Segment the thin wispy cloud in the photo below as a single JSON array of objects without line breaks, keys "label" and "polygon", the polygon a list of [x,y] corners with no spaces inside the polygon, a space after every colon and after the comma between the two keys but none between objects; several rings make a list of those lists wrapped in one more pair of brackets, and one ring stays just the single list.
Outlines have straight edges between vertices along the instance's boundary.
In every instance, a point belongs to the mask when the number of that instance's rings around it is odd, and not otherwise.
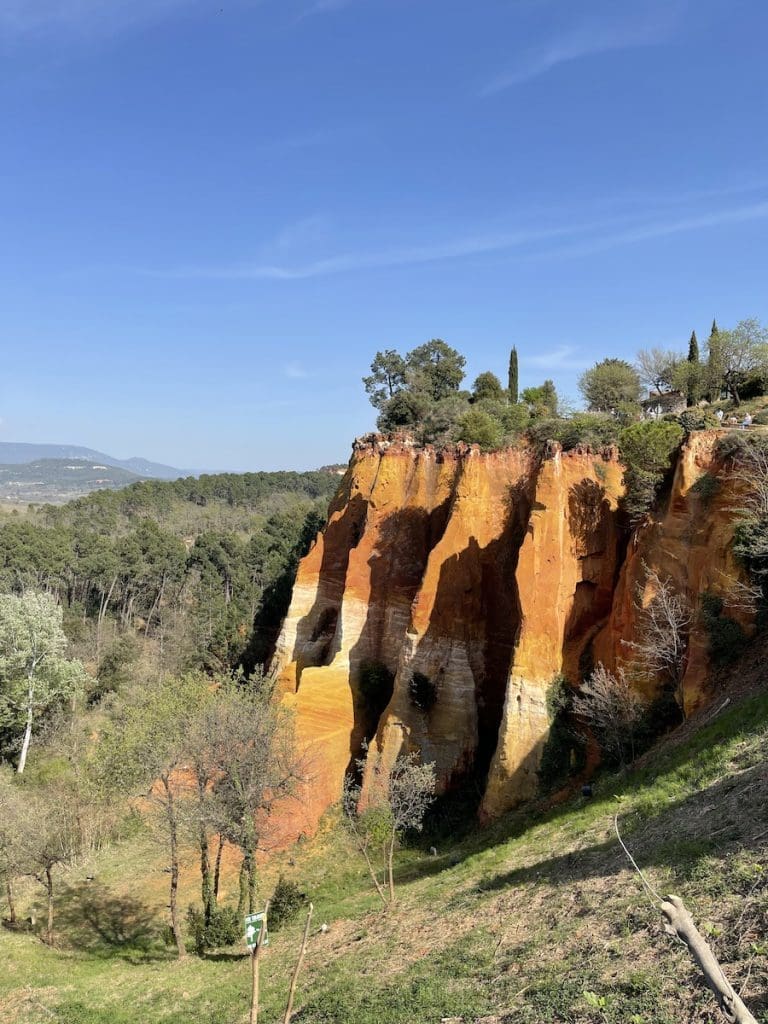
[{"label": "thin wispy cloud", "polygon": [[308,373],[302,364],[297,361],[292,361],[283,365],[283,374],[290,379],[304,379],[308,377]]},{"label": "thin wispy cloud", "polygon": [[768,216],[768,200],[750,205],[682,218],[676,220],[639,225],[617,232],[574,244],[556,248],[534,256],[533,258],[574,257],[585,256],[614,248],[676,235],[713,228],[765,220]]},{"label": "thin wispy cloud", "polygon": [[44,35],[87,38],[109,35],[135,28],[147,23],[160,21],[177,11],[202,7],[201,0],[0,0],[0,40],[20,41]]},{"label": "thin wispy cloud", "polygon": [[596,222],[567,224],[551,228],[527,229],[491,234],[474,234],[439,243],[368,251],[341,253],[301,264],[275,261],[214,266],[183,267],[159,275],[173,278],[242,281],[254,280],[294,281],[344,273],[435,263],[490,254],[519,251],[520,258],[538,260],[588,255],[608,249],[691,232],[768,219],[768,199],[751,204],[714,210],[675,219],[640,219],[637,215]]},{"label": "thin wispy cloud", "polygon": [[322,213],[316,213],[290,223],[283,227],[273,242],[270,248],[275,252],[286,253],[306,251],[311,247],[328,242],[333,227],[331,219]]},{"label": "thin wispy cloud", "polygon": [[308,17],[314,17],[319,14],[332,14],[336,11],[352,5],[356,0],[313,0],[315,1],[299,13],[292,24],[297,25]]},{"label": "thin wispy cloud", "polygon": [[[489,96],[536,78],[565,63],[616,51],[659,45],[669,40],[676,20],[676,4],[672,4],[639,17],[633,7],[617,5],[622,15],[615,21],[595,20],[586,21],[523,53],[506,69],[487,82],[480,91],[480,96]],[[629,10],[630,17],[623,16]]]},{"label": "thin wispy cloud", "polygon": [[340,131],[324,130],[318,130],[279,137],[263,141],[255,146],[256,153],[265,154],[281,154],[298,150],[309,149],[322,146],[334,141],[336,137],[340,135]]},{"label": "thin wispy cloud", "polygon": [[320,14],[335,11],[351,5],[354,0],[316,0],[313,6],[309,9],[310,13]]},{"label": "thin wispy cloud", "polygon": [[220,267],[189,267],[173,272],[173,276],[210,279],[273,280],[298,280],[363,269],[378,269],[435,262],[511,249],[529,243],[566,236],[587,227],[583,225],[578,228],[566,227],[538,230],[524,230],[493,235],[474,235],[438,244],[389,249],[372,252],[352,252],[328,257],[296,266],[272,263],[245,264]]},{"label": "thin wispy cloud", "polygon": [[575,347],[567,345],[562,345],[550,351],[535,355],[526,354],[525,359],[526,365],[536,367],[553,370],[578,370],[583,369],[590,365],[590,360],[579,353]]}]

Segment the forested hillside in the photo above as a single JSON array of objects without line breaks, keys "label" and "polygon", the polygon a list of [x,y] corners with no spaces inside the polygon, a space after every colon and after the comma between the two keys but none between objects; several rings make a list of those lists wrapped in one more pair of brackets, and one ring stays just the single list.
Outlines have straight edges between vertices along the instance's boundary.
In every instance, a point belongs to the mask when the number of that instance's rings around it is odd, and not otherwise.
[{"label": "forested hillside", "polygon": [[181,671],[191,668],[228,669],[244,663],[247,670],[263,659],[286,608],[295,567],[323,522],[328,502],[339,481],[335,474],[320,471],[308,473],[262,473],[207,475],[171,481],[143,481],[119,491],[99,491],[63,506],[32,506],[26,514],[9,514],[0,524],[0,592],[19,593],[31,589],[52,593],[64,608],[64,625],[77,653],[90,668],[99,694],[111,688],[138,661],[146,672]]}]

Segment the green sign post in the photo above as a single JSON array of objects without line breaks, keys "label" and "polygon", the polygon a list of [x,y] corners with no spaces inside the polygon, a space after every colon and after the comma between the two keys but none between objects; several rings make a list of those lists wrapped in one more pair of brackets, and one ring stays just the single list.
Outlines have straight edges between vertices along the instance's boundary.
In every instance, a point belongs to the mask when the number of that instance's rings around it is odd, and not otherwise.
[{"label": "green sign post", "polygon": [[251,1001],[249,1024],[257,1024],[258,1016],[259,992],[259,965],[262,948],[269,946],[269,937],[267,927],[267,915],[269,907],[268,901],[263,912],[248,914],[245,918],[245,940],[251,955],[252,978]]},{"label": "green sign post", "polygon": [[266,911],[245,915],[245,939],[248,949],[252,951],[256,949],[260,945],[265,947],[269,945],[269,935],[266,926]]}]

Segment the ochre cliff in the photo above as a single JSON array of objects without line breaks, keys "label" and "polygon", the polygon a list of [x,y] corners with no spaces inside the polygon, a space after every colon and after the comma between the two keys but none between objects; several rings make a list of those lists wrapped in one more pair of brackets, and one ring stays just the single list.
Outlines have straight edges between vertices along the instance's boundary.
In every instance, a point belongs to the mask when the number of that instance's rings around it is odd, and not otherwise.
[{"label": "ochre cliff", "polygon": [[535,483],[535,494],[519,558],[517,577],[521,609],[521,630],[509,673],[503,716],[481,808],[483,817],[493,817],[536,792],[536,773],[549,726],[545,694],[556,674],[578,680],[580,656],[610,613],[620,556],[617,505],[623,491],[623,471],[615,450],[609,449],[602,455],[555,451],[542,462]]},{"label": "ochre cliff", "polygon": [[[733,526],[732,495],[722,487],[713,496],[695,485],[704,473],[721,471],[714,454],[715,432],[695,435],[681,453],[668,501],[653,520],[629,537],[621,528],[618,508],[623,492],[623,469],[615,449],[562,451],[553,443],[543,455],[526,446],[485,454],[463,445],[444,453],[372,436],[358,442],[325,529],[301,565],[272,666],[284,702],[295,709],[299,738],[311,749],[312,777],[303,796],[303,830],[312,830],[322,812],[339,798],[345,774],[361,758],[386,769],[403,749],[416,751],[435,766],[443,790],[471,774],[484,785],[480,816],[494,817],[535,793],[542,749],[549,731],[545,693],[557,674],[579,683],[586,663],[617,665],[635,635],[650,570],[670,578],[695,604],[703,590],[722,593],[736,571],[730,549]],[[683,689],[686,711],[706,700],[707,642],[694,615]]]},{"label": "ochre cliff", "polygon": [[749,631],[753,617],[749,610],[733,599],[734,584],[741,579],[741,571],[731,551],[740,484],[717,457],[716,446],[722,430],[692,434],[682,449],[676,465],[669,497],[660,510],[632,534],[616,589],[609,622],[594,643],[594,659],[613,669],[626,653],[628,643],[636,638],[643,609],[654,596],[653,576],[671,580],[675,591],[685,597],[691,609],[691,621],[682,684],[682,701],[685,714],[691,714],[710,699],[709,681],[712,676],[708,653],[708,640],[701,616],[702,595],[709,594],[722,597],[729,615]]}]

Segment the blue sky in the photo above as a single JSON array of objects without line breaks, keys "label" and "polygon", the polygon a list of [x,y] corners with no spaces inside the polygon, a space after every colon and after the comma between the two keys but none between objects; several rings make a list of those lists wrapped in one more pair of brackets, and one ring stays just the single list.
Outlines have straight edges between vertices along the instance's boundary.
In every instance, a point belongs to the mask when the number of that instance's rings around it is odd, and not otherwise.
[{"label": "blue sky", "polygon": [[573,397],[581,370],[606,354],[628,357],[647,345],[684,347],[693,327],[703,339],[713,316],[726,326],[748,316],[768,319],[766,280],[768,229],[768,4],[760,0],[72,0],[0,0],[0,343],[0,439],[81,443],[121,456],[139,454],[181,466],[229,469],[308,468],[347,458],[351,439],[374,424],[360,381],[378,348],[406,349],[440,336],[467,354],[470,379],[489,367],[503,376],[511,344],[519,348],[523,386],[551,377]]}]

